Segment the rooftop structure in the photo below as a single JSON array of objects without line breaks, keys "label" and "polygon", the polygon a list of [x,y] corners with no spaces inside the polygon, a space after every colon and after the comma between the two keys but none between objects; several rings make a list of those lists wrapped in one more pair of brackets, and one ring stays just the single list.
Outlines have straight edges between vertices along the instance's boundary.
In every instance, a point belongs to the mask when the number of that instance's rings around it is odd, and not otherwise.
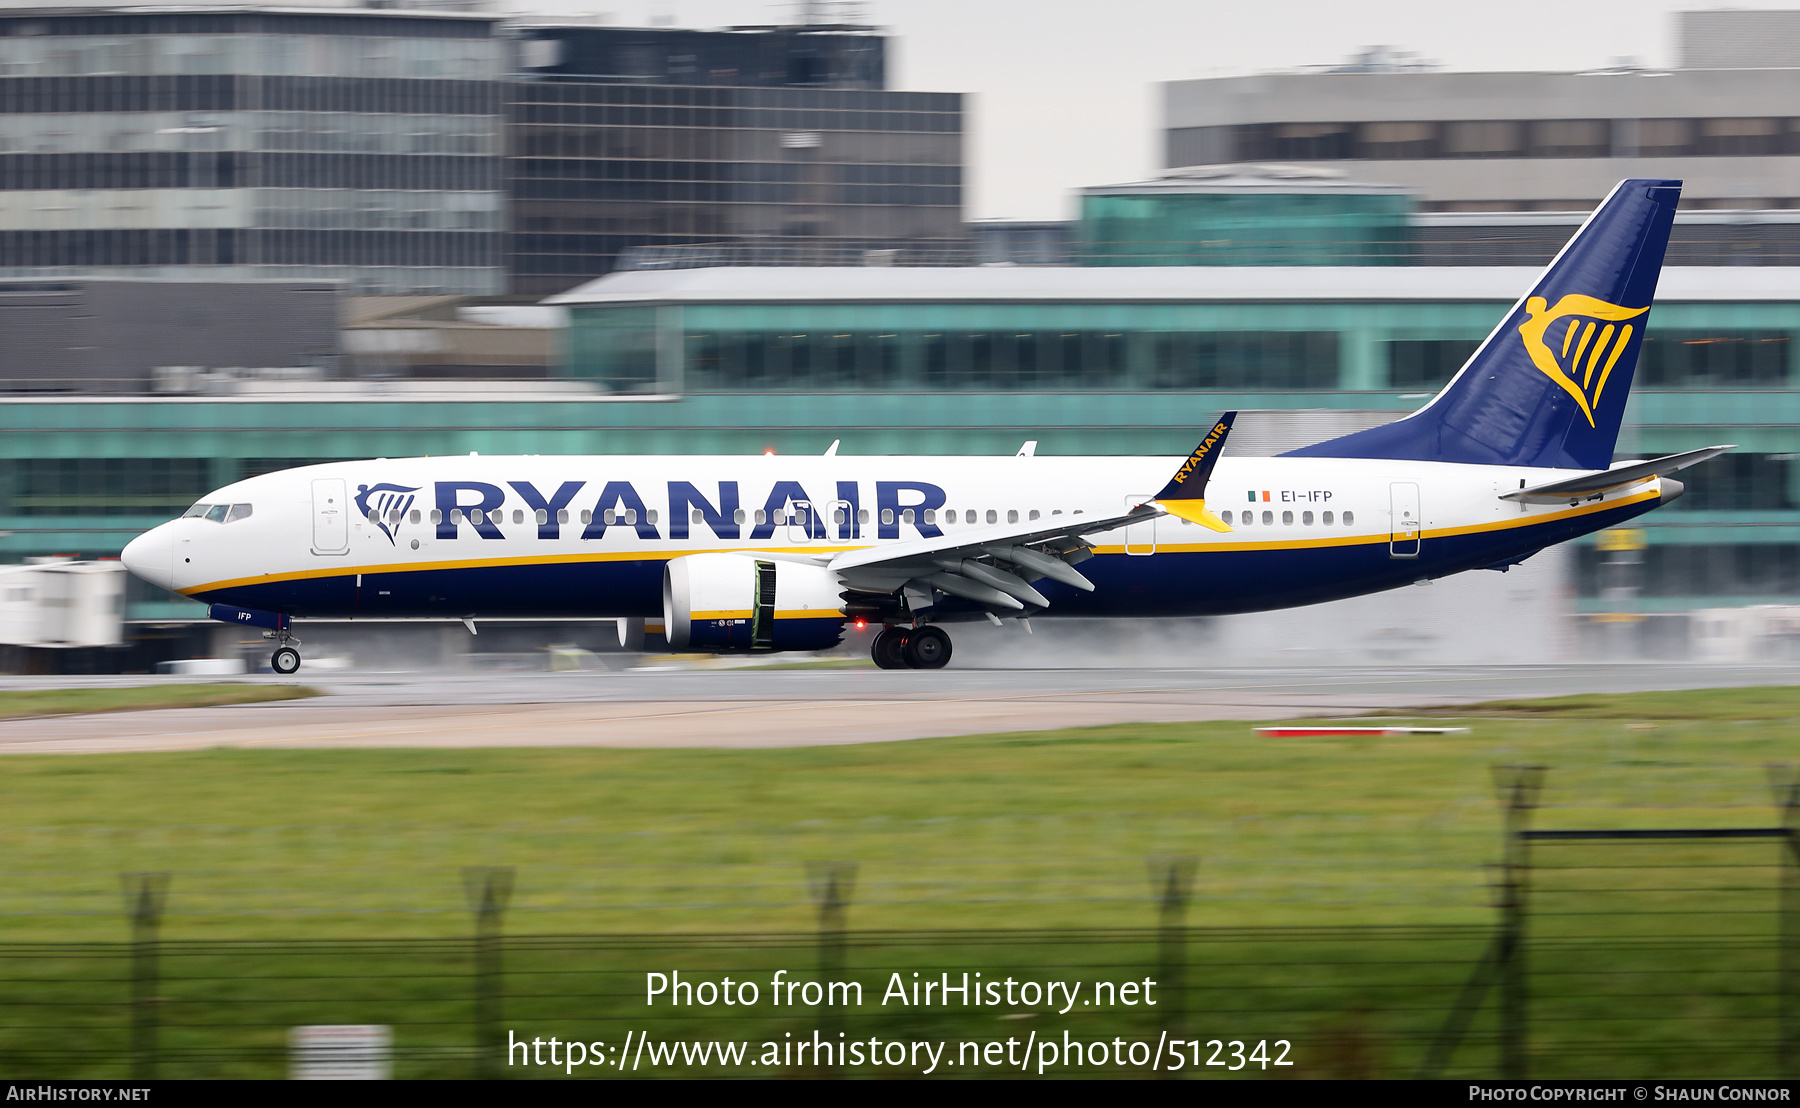
[{"label": "rooftop structure", "polygon": [[1426,210],[1585,210],[1617,180],[1634,175],[1684,179],[1683,207],[1747,209],[1800,206],[1800,86],[1789,66],[1800,65],[1794,32],[1800,12],[1684,12],[1681,22],[1683,68],[1665,72],[1626,67],[1583,73],[1507,72],[1473,73],[1370,67],[1170,82],[1164,85],[1165,165],[1176,167],[1241,162],[1338,164],[1357,178],[1411,186]]}]

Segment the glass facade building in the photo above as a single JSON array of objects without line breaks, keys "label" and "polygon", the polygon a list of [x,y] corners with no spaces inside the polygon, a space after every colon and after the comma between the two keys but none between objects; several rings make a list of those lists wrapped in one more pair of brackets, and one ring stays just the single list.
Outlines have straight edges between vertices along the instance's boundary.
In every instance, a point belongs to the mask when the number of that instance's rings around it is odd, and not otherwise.
[{"label": "glass facade building", "polygon": [[846,89],[708,87],[622,84],[572,78],[509,84],[512,288],[515,292],[548,295],[609,272],[634,248],[696,243],[758,241],[856,252],[926,246],[962,240],[962,98],[960,94]]},{"label": "glass facade building", "polygon": [[337,279],[355,293],[496,293],[503,288],[502,78],[506,71],[505,43],[494,37],[492,17],[418,12],[244,9],[76,9],[0,12],[0,276],[182,276],[211,279]]},{"label": "glass facade building", "polygon": [[1172,265],[1405,265],[1415,260],[1410,245],[1410,221],[1415,205],[1410,189],[1329,179],[1283,180],[1273,175],[1249,177],[1226,171],[1222,174],[1174,174],[1154,181],[1082,189],[1079,254],[1083,264],[1101,266]]}]

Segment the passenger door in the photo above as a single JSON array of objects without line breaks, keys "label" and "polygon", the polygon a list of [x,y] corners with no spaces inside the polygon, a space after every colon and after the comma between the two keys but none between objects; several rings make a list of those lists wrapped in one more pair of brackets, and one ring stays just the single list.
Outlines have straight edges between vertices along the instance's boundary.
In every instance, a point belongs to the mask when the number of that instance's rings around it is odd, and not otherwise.
[{"label": "passenger door", "polygon": [[1417,558],[1420,552],[1422,525],[1419,486],[1412,482],[1392,482],[1390,486],[1391,516],[1390,558]]},{"label": "passenger door", "polygon": [[313,525],[312,551],[320,555],[340,555],[348,552],[349,527],[346,482],[342,479],[314,479],[312,483]]}]

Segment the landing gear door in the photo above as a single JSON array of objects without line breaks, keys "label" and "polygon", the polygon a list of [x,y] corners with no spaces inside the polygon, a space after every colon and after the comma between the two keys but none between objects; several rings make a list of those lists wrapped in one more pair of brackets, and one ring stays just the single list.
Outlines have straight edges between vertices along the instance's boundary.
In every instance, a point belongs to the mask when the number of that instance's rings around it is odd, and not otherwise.
[{"label": "landing gear door", "polygon": [[348,504],[346,497],[346,482],[342,479],[314,479],[312,483],[313,527],[312,547],[314,554],[341,554],[347,552],[349,544]]},{"label": "landing gear door", "polygon": [[[1126,528],[1125,550],[1128,555],[1154,555],[1156,544],[1155,524],[1157,520],[1153,517],[1144,521],[1131,524]],[[1127,512],[1153,500],[1155,496],[1148,494],[1128,496],[1124,506]]]},{"label": "landing gear door", "polygon": [[1418,558],[1420,550],[1422,527],[1419,486],[1411,482],[1394,482],[1390,484],[1391,516],[1390,558]]}]

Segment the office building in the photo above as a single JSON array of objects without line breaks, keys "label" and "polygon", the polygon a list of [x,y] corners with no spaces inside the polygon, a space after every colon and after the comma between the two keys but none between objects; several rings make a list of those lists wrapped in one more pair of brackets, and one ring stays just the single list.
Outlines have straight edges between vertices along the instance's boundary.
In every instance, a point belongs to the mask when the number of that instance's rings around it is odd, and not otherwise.
[{"label": "office building", "polygon": [[189,6],[97,6],[0,9],[0,277],[175,277],[188,280],[335,280],[354,293],[497,293],[504,287],[501,80],[507,56],[491,15],[443,10]]},{"label": "office building", "polygon": [[1230,78],[1177,81],[1164,84],[1165,166],[1177,167],[1234,163],[1294,163],[1338,165],[1358,179],[1414,188],[1425,211],[1586,210],[1618,180],[1629,176],[1684,179],[1683,208],[1767,209],[1800,207],[1800,53],[1793,47],[1796,12],[1683,12],[1679,21],[1681,68],[1665,71],[1632,66],[1582,73],[1438,71],[1411,65],[1361,65]]},{"label": "office building", "polygon": [[509,258],[514,293],[553,294],[618,268],[622,256],[705,242],[822,264],[937,250],[962,243],[963,105],[961,94],[884,90],[884,40],[869,28],[762,27],[710,32],[579,27],[527,27],[519,32],[520,77],[507,85],[511,132],[508,163],[512,233]]}]

